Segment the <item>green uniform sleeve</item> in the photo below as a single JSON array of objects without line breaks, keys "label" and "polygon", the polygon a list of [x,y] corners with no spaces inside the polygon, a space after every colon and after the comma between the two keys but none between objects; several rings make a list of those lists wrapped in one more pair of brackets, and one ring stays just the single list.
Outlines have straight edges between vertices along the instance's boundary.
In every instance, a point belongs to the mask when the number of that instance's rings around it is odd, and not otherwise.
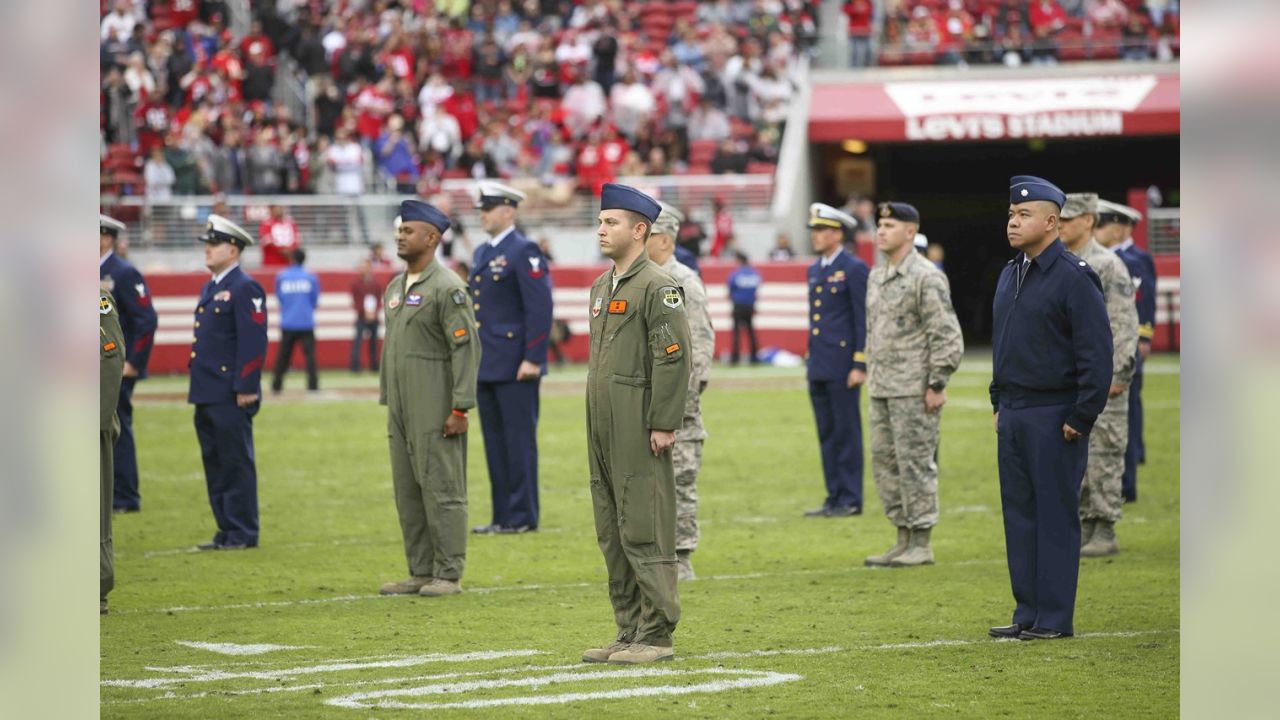
[{"label": "green uniform sleeve", "polygon": [[681,427],[691,369],[691,343],[689,326],[682,292],[675,285],[657,284],[650,288],[646,304],[646,323],[648,334],[648,351],[652,360],[651,401],[646,424],[650,430],[673,431]]},{"label": "green uniform sleeve", "polygon": [[942,272],[930,272],[922,284],[920,302],[920,311],[929,349],[928,385],[941,384],[945,386],[960,364],[964,350],[962,333],[951,300],[948,280]]},{"label": "green uniform sleeve", "polygon": [[1139,337],[1139,326],[1134,285],[1127,269],[1117,257],[1104,268],[1097,268],[1104,284],[1104,292],[1113,340],[1113,384],[1126,386],[1131,383],[1136,370],[1136,356]]},{"label": "green uniform sleeve", "polygon": [[[384,315],[382,324],[386,328],[388,339],[390,335],[390,315],[388,309],[392,307],[390,303],[393,295],[400,292],[399,288],[402,281],[400,276],[396,276],[388,284],[384,291],[384,295],[381,309]],[[384,351],[379,363],[379,404],[384,406],[388,405],[387,386],[387,374],[385,344],[384,339]],[[358,337],[355,342],[360,342]]]},{"label": "green uniform sleeve", "polygon": [[126,350],[124,337],[117,310],[109,295],[100,292],[100,432],[118,432],[116,413],[119,391],[122,381]]},{"label": "green uniform sleeve", "polygon": [[481,354],[481,345],[476,336],[476,322],[472,305],[468,298],[466,290],[459,286],[451,286],[442,289],[442,297],[440,301],[442,329],[450,346],[452,376],[452,408],[462,410],[473,408],[476,404],[476,387]]}]

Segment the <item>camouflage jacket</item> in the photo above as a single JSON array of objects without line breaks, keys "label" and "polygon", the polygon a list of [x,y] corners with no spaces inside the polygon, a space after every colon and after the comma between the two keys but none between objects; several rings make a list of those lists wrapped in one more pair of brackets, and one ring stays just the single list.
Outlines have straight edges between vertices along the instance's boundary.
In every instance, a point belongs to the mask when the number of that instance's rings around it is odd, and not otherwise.
[{"label": "camouflage jacket", "polygon": [[876,266],[870,273],[867,294],[867,318],[868,396],[880,398],[922,396],[929,385],[937,383],[945,385],[958,367],[964,351],[962,334],[952,305],[947,277],[929,261],[912,250],[896,267],[887,263]]},{"label": "camouflage jacket", "polygon": [[695,272],[690,268],[678,262],[673,255],[662,267],[676,282],[683,289],[686,315],[688,320],[692,350],[691,359],[690,390],[698,393],[704,383],[708,382],[714,356],[715,338],[705,286]]},{"label": "camouflage jacket", "polygon": [[1093,238],[1077,255],[1097,273],[1102,283],[1105,302],[1113,339],[1113,385],[1129,386],[1135,372],[1138,337],[1138,316],[1133,281],[1125,264],[1117,255],[1103,247]]}]

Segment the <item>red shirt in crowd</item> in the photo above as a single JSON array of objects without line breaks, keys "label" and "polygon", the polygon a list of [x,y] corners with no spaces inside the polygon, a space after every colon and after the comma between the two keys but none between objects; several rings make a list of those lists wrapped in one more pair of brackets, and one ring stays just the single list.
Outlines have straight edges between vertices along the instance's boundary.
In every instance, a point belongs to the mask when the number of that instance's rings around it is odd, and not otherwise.
[{"label": "red shirt in crowd", "polygon": [[850,36],[859,37],[870,37],[874,10],[872,2],[868,0],[853,0],[843,7],[848,20],[848,32]]},{"label": "red shirt in crowd", "polygon": [[281,219],[268,218],[259,225],[259,241],[262,246],[263,266],[268,267],[285,266],[289,264],[288,253],[299,246],[297,227],[293,221],[287,218]]},{"label": "red shirt in crowd", "polygon": [[385,119],[394,109],[394,98],[380,89],[375,85],[370,85],[361,90],[355,99],[354,104],[359,113],[357,121],[357,130],[362,137],[371,140],[375,140],[380,136]]},{"label": "red shirt in crowd", "polygon": [[154,147],[163,145],[164,138],[171,128],[173,121],[172,112],[162,98],[154,97],[149,99],[135,110],[136,124],[138,128],[139,155],[146,157]]},{"label": "red shirt in crowd", "polygon": [[1055,0],[1037,0],[1031,3],[1029,10],[1029,22],[1033,33],[1043,30],[1051,34],[1064,27],[1067,22],[1067,17],[1065,12]]},{"label": "red shirt in crowd", "polygon": [[442,103],[444,109],[458,121],[461,137],[464,142],[469,139],[477,131],[479,124],[477,109],[473,94],[469,92],[456,92]]},{"label": "red shirt in crowd", "polygon": [[378,320],[378,311],[381,305],[383,289],[375,278],[358,277],[352,287],[353,308],[359,318],[365,322],[374,322]]},{"label": "red shirt in crowd", "polygon": [[254,52],[261,52],[265,60],[269,61],[275,56],[275,49],[273,44],[269,38],[263,34],[256,35],[247,35],[241,42],[239,48],[244,57],[248,57]]},{"label": "red shirt in crowd", "polygon": [[733,222],[731,213],[727,207],[722,207],[716,214],[714,218],[714,234],[710,255],[719,258],[733,236]]},{"label": "red shirt in crowd", "polygon": [[415,57],[411,50],[402,46],[398,49],[382,55],[381,61],[391,71],[395,78],[414,80]]}]

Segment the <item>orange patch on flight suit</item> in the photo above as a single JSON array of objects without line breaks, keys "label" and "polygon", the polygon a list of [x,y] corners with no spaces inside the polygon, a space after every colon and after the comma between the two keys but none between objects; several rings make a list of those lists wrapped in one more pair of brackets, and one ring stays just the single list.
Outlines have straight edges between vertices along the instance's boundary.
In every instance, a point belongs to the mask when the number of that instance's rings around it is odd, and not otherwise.
[{"label": "orange patch on flight suit", "polygon": [[117,346],[115,342],[110,342],[103,345],[103,351],[109,351],[114,350]]},{"label": "orange patch on flight suit", "polygon": [[608,312],[611,314],[620,314],[625,313],[627,306],[627,301],[623,300],[614,300],[609,303]]},{"label": "orange patch on flight suit", "polygon": [[666,347],[665,350],[666,354],[672,354],[680,349],[680,344],[676,343]]},{"label": "orange patch on flight suit", "polygon": [[453,336],[459,338],[464,336],[467,334],[467,330],[464,328],[459,328],[453,332]]}]

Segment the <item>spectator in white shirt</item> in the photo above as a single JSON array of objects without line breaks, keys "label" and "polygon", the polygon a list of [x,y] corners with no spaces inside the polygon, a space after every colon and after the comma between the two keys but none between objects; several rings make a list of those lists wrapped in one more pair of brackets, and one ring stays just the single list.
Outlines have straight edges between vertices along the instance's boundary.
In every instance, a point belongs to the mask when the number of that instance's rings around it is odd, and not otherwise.
[{"label": "spectator in white shirt", "polygon": [[349,128],[338,128],[335,143],[326,151],[325,160],[334,172],[334,186],[337,193],[343,195],[361,195],[364,190],[364,175],[365,165],[364,150],[359,143],[353,141]]},{"label": "spectator in white shirt", "polygon": [[600,120],[606,109],[606,100],[601,86],[580,72],[574,76],[573,83],[565,93],[561,106],[565,112],[564,122],[574,138],[581,138],[591,126]]},{"label": "spectator in white shirt", "polygon": [[157,146],[152,148],[150,155],[143,169],[143,173],[145,184],[145,196],[148,202],[167,201],[172,198],[172,188],[176,181],[176,176],[174,170],[165,159],[163,147]]},{"label": "spectator in white shirt", "polygon": [[731,127],[727,114],[719,108],[715,107],[708,96],[704,95],[699,99],[698,105],[690,116],[688,129],[690,142],[706,140],[721,141],[731,136]]},{"label": "spectator in white shirt", "polygon": [[621,133],[632,139],[640,125],[646,123],[656,108],[656,101],[653,93],[646,84],[639,82],[633,69],[628,69],[620,82],[615,83],[610,93],[610,106],[612,110],[614,124]]},{"label": "spectator in white shirt", "polygon": [[115,38],[126,39],[132,36],[134,27],[137,21],[131,10],[131,0],[117,0],[114,7],[113,11],[104,17],[101,24],[101,39],[105,41],[111,36],[111,31],[115,30]]}]

